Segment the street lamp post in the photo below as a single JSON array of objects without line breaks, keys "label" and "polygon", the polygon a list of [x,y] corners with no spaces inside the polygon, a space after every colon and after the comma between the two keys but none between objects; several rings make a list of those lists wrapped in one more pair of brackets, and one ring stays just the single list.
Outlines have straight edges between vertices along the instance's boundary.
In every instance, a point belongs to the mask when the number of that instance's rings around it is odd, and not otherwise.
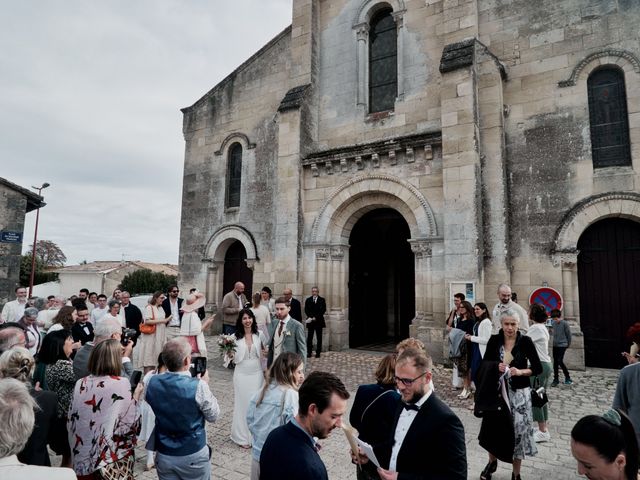
[{"label": "street lamp post", "polygon": [[[40,207],[37,208],[35,227],[33,246],[32,255],[32,260],[30,277],[29,286],[29,294],[28,292],[29,299],[32,295],[35,273],[36,251],[37,238],[39,218],[39,213]],[[41,191],[46,188],[50,186],[50,184],[45,182],[39,187],[32,186],[32,188],[38,191],[38,195],[41,196]]]}]

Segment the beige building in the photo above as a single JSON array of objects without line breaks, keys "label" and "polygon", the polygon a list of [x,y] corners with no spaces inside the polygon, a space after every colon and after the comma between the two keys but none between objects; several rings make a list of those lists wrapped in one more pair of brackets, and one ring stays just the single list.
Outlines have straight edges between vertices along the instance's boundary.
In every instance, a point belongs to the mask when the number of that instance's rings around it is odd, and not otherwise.
[{"label": "beige building", "polygon": [[546,285],[563,294],[565,316],[573,326],[575,340],[567,358],[573,366],[619,366],[626,328],[633,322],[640,303],[640,222],[639,170],[640,166],[640,3],[627,0],[333,0],[293,0],[292,24],[183,113],[186,148],[179,266],[181,282],[205,289],[214,312],[235,280],[242,279],[251,290],[267,285],[278,293],[288,285],[301,300],[317,284],[328,303],[328,346],[332,349],[382,344],[413,334],[425,341],[435,359],[443,358],[444,320],[452,295],[460,288],[493,307],[498,283],[509,282],[524,304],[533,290]]},{"label": "beige building", "polygon": [[125,276],[139,270],[146,269],[156,272],[177,276],[178,272],[176,265],[166,264],[160,264],[138,261],[96,261],[84,264],[66,266],[57,270],[59,286],[59,294],[66,297],[77,295],[80,289],[86,288],[91,292],[103,293],[110,297],[113,291],[118,288]]}]

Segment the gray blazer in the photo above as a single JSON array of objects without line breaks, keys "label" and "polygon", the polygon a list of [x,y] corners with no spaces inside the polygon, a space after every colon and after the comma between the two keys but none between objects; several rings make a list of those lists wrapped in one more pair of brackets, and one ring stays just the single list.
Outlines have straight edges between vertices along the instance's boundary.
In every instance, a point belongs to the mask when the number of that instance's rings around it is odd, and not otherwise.
[{"label": "gray blazer", "polygon": [[[283,332],[284,338],[282,346],[282,352],[291,352],[300,354],[304,362],[306,362],[307,350],[304,328],[302,324],[289,316],[289,320],[286,323],[285,331]],[[269,345],[268,362],[269,367],[273,361],[274,345],[274,340],[275,334],[280,322],[276,318],[269,326],[270,341]]]}]

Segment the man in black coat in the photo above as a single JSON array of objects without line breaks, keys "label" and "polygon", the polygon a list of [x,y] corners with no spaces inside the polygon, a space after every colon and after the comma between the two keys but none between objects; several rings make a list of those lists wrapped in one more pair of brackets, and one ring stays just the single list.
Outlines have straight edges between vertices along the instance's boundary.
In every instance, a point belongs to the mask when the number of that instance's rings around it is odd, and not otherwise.
[{"label": "man in black coat", "polygon": [[162,302],[162,307],[165,312],[165,319],[171,315],[173,316],[167,325],[166,331],[167,337],[167,341],[180,335],[180,327],[183,314],[182,307],[183,299],[178,297],[179,293],[178,285],[171,285],[168,289],[168,297]]},{"label": "man in black coat", "polygon": [[[450,480],[467,479],[466,449],[463,425],[459,419],[433,392],[429,386],[432,377],[430,356],[421,351],[407,348],[397,359],[395,370],[396,381],[401,397],[396,410],[394,422],[386,443],[375,449],[381,467],[378,472],[382,480],[410,479]],[[361,455],[357,461],[365,463],[369,460]]]},{"label": "man in black coat", "polygon": [[262,448],[260,459],[260,480],[298,479],[313,480],[328,480],[326,468],[319,455],[314,437],[321,439],[326,438],[334,428],[341,426],[341,419],[346,411],[349,394],[341,380],[331,373],[317,371],[310,374],[299,389],[299,413],[290,422],[273,430],[268,436]]},{"label": "man in black coat", "polygon": [[316,335],[316,358],[320,358],[322,347],[322,329],[326,327],[324,316],[326,312],[326,303],[324,298],[319,296],[319,288],[314,286],[311,290],[312,295],[306,299],[304,309],[306,317],[306,325],[308,330],[307,339],[307,357],[311,357],[314,332]]},{"label": "man in black coat", "polygon": [[285,288],[283,291],[283,297],[289,302],[290,306],[290,311],[289,313],[290,317],[302,323],[302,316],[301,303],[297,299],[293,298],[292,294],[292,290],[289,288]]},{"label": "man in black coat", "polygon": [[137,331],[136,338],[134,339],[134,346],[137,339],[140,335],[140,325],[142,322],[142,313],[138,307],[130,302],[130,293],[126,291],[122,291],[120,296],[121,308],[120,313],[125,319],[125,324],[127,328],[133,329]]}]

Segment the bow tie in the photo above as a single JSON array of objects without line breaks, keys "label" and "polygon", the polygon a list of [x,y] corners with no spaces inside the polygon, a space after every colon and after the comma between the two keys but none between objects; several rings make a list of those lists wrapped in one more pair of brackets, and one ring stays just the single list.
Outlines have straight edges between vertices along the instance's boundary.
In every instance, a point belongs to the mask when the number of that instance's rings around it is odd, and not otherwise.
[{"label": "bow tie", "polygon": [[403,408],[406,410],[412,410],[419,411],[420,407],[418,405],[414,404],[409,404],[403,403]]}]

